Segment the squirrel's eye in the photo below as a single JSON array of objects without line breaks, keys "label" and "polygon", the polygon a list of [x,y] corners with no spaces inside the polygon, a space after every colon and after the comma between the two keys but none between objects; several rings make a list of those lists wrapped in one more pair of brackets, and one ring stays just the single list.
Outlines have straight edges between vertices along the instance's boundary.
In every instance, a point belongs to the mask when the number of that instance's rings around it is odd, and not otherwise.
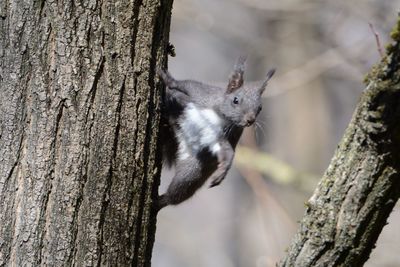
[{"label": "squirrel's eye", "polygon": [[239,99],[236,97],[234,97],[233,102],[233,104],[239,104]]}]

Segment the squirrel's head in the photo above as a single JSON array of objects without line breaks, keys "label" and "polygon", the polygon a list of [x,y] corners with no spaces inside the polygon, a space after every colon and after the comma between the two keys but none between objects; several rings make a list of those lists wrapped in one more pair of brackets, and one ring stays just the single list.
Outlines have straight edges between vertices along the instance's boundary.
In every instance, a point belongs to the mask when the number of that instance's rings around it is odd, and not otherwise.
[{"label": "squirrel's head", "polygon": [[243,86],[243,77],[245,65],[245,57],[240,57],[235,64],[233,73],[231,74],[225,94],[225,99],[223,104],[220,108],[220,112],[232,123],[241,127],[246,127],[253,124],[262,108],[262,104],[261,97],[268,83],[268,82],[275,72],[275,69],[271,69],[267,74],[266,77],[260,86],[250,87]]}]

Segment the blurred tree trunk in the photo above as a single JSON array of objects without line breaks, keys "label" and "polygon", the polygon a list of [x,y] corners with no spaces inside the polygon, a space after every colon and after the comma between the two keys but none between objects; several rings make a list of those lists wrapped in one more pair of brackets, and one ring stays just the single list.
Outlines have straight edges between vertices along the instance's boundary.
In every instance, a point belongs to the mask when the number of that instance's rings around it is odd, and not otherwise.
[{"label": "blurred tree trunk", "polygon": [[142,266],[150,264],[155,228],[155,214],[151,210],[152,200],[156,193],[159,183],[160,165],[158,137],[160,114],[160,84],[155,82],[155,67],[164,64],[170,20],[172,0],[107,1],[33,1],[8,0],[0,2],[0,228],[0,266]]},{"label": "blurred tree trunk", "polygon": [[400,22],[391,34],[395,42],[388,49],[388,54],[379,65],[373,68],[367,79],[367,86],[350,123],[329,167],[313,195],[307,204],[306,214],[300,224],[300,229],[292,242],[286,257],[278,266],[362,266],[367,260],[384,225],[400,195],[400,33]]}]

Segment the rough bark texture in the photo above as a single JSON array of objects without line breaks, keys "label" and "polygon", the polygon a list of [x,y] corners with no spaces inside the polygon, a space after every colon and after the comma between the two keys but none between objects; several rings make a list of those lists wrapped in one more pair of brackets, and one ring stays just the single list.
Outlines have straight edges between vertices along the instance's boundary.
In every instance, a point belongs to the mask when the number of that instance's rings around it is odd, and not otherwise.
[{"label": "rough bark texture", "polygon": [[159,129],[161,84],[154,79],[156,66],[165,65],[165,51],[167,44],[172,0],[92,0],[88,1],[4,0],[0,2],[0,220],[0,266],[142,266],[149,265],[155,230],[155,215],[151,210],[152,200],[157,191],[160,171],[158,136]]},{"label": "rough bark texture", "polygon": [[379,65],[374,68],[367,79],[367,87],[331,163],[313,195],[307,204],[306,214],[300,224],[300,229],[293,241],[286,257],[278,266],[362,266],[368,258],[382,229],[400,194],[400,33],[400,22],[391,35],[395,41],[388,49],[388,54]]}]

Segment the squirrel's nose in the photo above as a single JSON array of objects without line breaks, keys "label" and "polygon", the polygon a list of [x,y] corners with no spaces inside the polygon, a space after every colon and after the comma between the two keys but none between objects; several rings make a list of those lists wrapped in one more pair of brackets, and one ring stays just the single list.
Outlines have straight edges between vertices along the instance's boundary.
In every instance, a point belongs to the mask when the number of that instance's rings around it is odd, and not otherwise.
[{"label": "squirrel's nose", "polygon": [[247,119],[246,117],[247,125],[248,126],[252,125],[255,121],[255,117],[248,117]]}]

